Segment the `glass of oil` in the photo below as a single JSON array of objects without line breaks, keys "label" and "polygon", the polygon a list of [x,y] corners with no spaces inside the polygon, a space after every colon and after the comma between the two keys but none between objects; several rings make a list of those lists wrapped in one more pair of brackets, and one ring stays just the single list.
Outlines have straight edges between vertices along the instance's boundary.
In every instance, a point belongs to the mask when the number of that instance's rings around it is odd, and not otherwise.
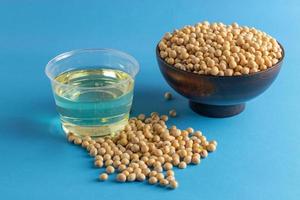
[{"label": "glass of oil", "polygon": [[133,57],[121,51],[110,49],[80,49],[61,54],[50,60],[46,67],[45,71],[51,82],[58,114],[59,113],[63,129],[66,134],[72,133],[78,136],[87,136],[96,137],[112,135],[123,129],[128,121],[130,111],[133,97],[134,79],[139,69],[139,64]]}]

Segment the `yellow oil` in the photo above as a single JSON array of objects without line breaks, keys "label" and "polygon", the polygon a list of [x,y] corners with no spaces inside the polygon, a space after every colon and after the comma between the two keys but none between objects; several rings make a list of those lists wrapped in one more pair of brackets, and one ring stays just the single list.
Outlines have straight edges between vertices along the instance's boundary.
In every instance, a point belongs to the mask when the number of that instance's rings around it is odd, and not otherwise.
[{"label": "yellow oil", "polygon": [[71,132],[79,136],[86,136],[86,135],[95,137],[100,136],[111,135],[124,128],[127,123],[132,102],[134,81],[129,74],[119,70],[103,68],[105,69],[89,69],[68,71],[57,76],[53,84],[54,93],[57,109],[60,115],[64,131],[67,133]]}]

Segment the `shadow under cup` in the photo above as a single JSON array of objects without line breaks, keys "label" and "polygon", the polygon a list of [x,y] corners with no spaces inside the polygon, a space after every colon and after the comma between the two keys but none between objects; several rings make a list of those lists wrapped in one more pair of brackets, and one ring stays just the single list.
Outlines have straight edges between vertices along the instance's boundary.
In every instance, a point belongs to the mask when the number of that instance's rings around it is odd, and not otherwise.
[{"label": "shadow under cup", "polygon": [[51,60],[46,67],[46,73],[51,82],[57,109],[60,116],[63,129],[66,134],[72,133],[78,136],[88,136],[95,137],[112,135],[123,129],[128,120],[132,102],[134,85],[134,79],[139,69],[139,63],[131,56],[118,50],[108,49],[82,49],[68,52],[59,55]]}]

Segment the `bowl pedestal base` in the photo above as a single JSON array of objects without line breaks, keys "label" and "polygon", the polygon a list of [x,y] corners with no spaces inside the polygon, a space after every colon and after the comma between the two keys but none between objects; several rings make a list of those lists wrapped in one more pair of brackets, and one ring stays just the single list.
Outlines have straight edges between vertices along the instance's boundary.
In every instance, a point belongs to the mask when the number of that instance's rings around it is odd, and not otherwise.
[{"label": "bowl pedestal base", "polygon": [[245,108],[245,104],[229,105],[212,105],[199,103],[191,101],[189,101],[190,108],[195,112],[202,115],[210,117],[219,118],[223,118],[233,116],[238,114],[242,112]]}]

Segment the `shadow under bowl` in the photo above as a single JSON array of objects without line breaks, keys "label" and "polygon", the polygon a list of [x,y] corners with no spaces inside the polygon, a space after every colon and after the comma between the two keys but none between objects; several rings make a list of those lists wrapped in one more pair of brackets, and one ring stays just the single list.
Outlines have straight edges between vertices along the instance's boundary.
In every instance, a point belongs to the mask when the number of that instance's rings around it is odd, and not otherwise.
[{"label": "shadow under bowl", "polygon": [[251,74],[235,76],[224,76],[202,75],[191,72],[181,70],[165,62],[160,56],[158,46],[156,48],[156,57],[160,70],[168,84],[176,91],[180,94],[189,99],[190,108],[197,113],[210,117],[215,117],[220,118],[233,116],[242,112],[245,108],[245,102],[250,100],[263,93],[272,83],[276,78],[281,68],[284,56],[284,50],[281,44],[282,58],[273,66],[266,70]]}]

